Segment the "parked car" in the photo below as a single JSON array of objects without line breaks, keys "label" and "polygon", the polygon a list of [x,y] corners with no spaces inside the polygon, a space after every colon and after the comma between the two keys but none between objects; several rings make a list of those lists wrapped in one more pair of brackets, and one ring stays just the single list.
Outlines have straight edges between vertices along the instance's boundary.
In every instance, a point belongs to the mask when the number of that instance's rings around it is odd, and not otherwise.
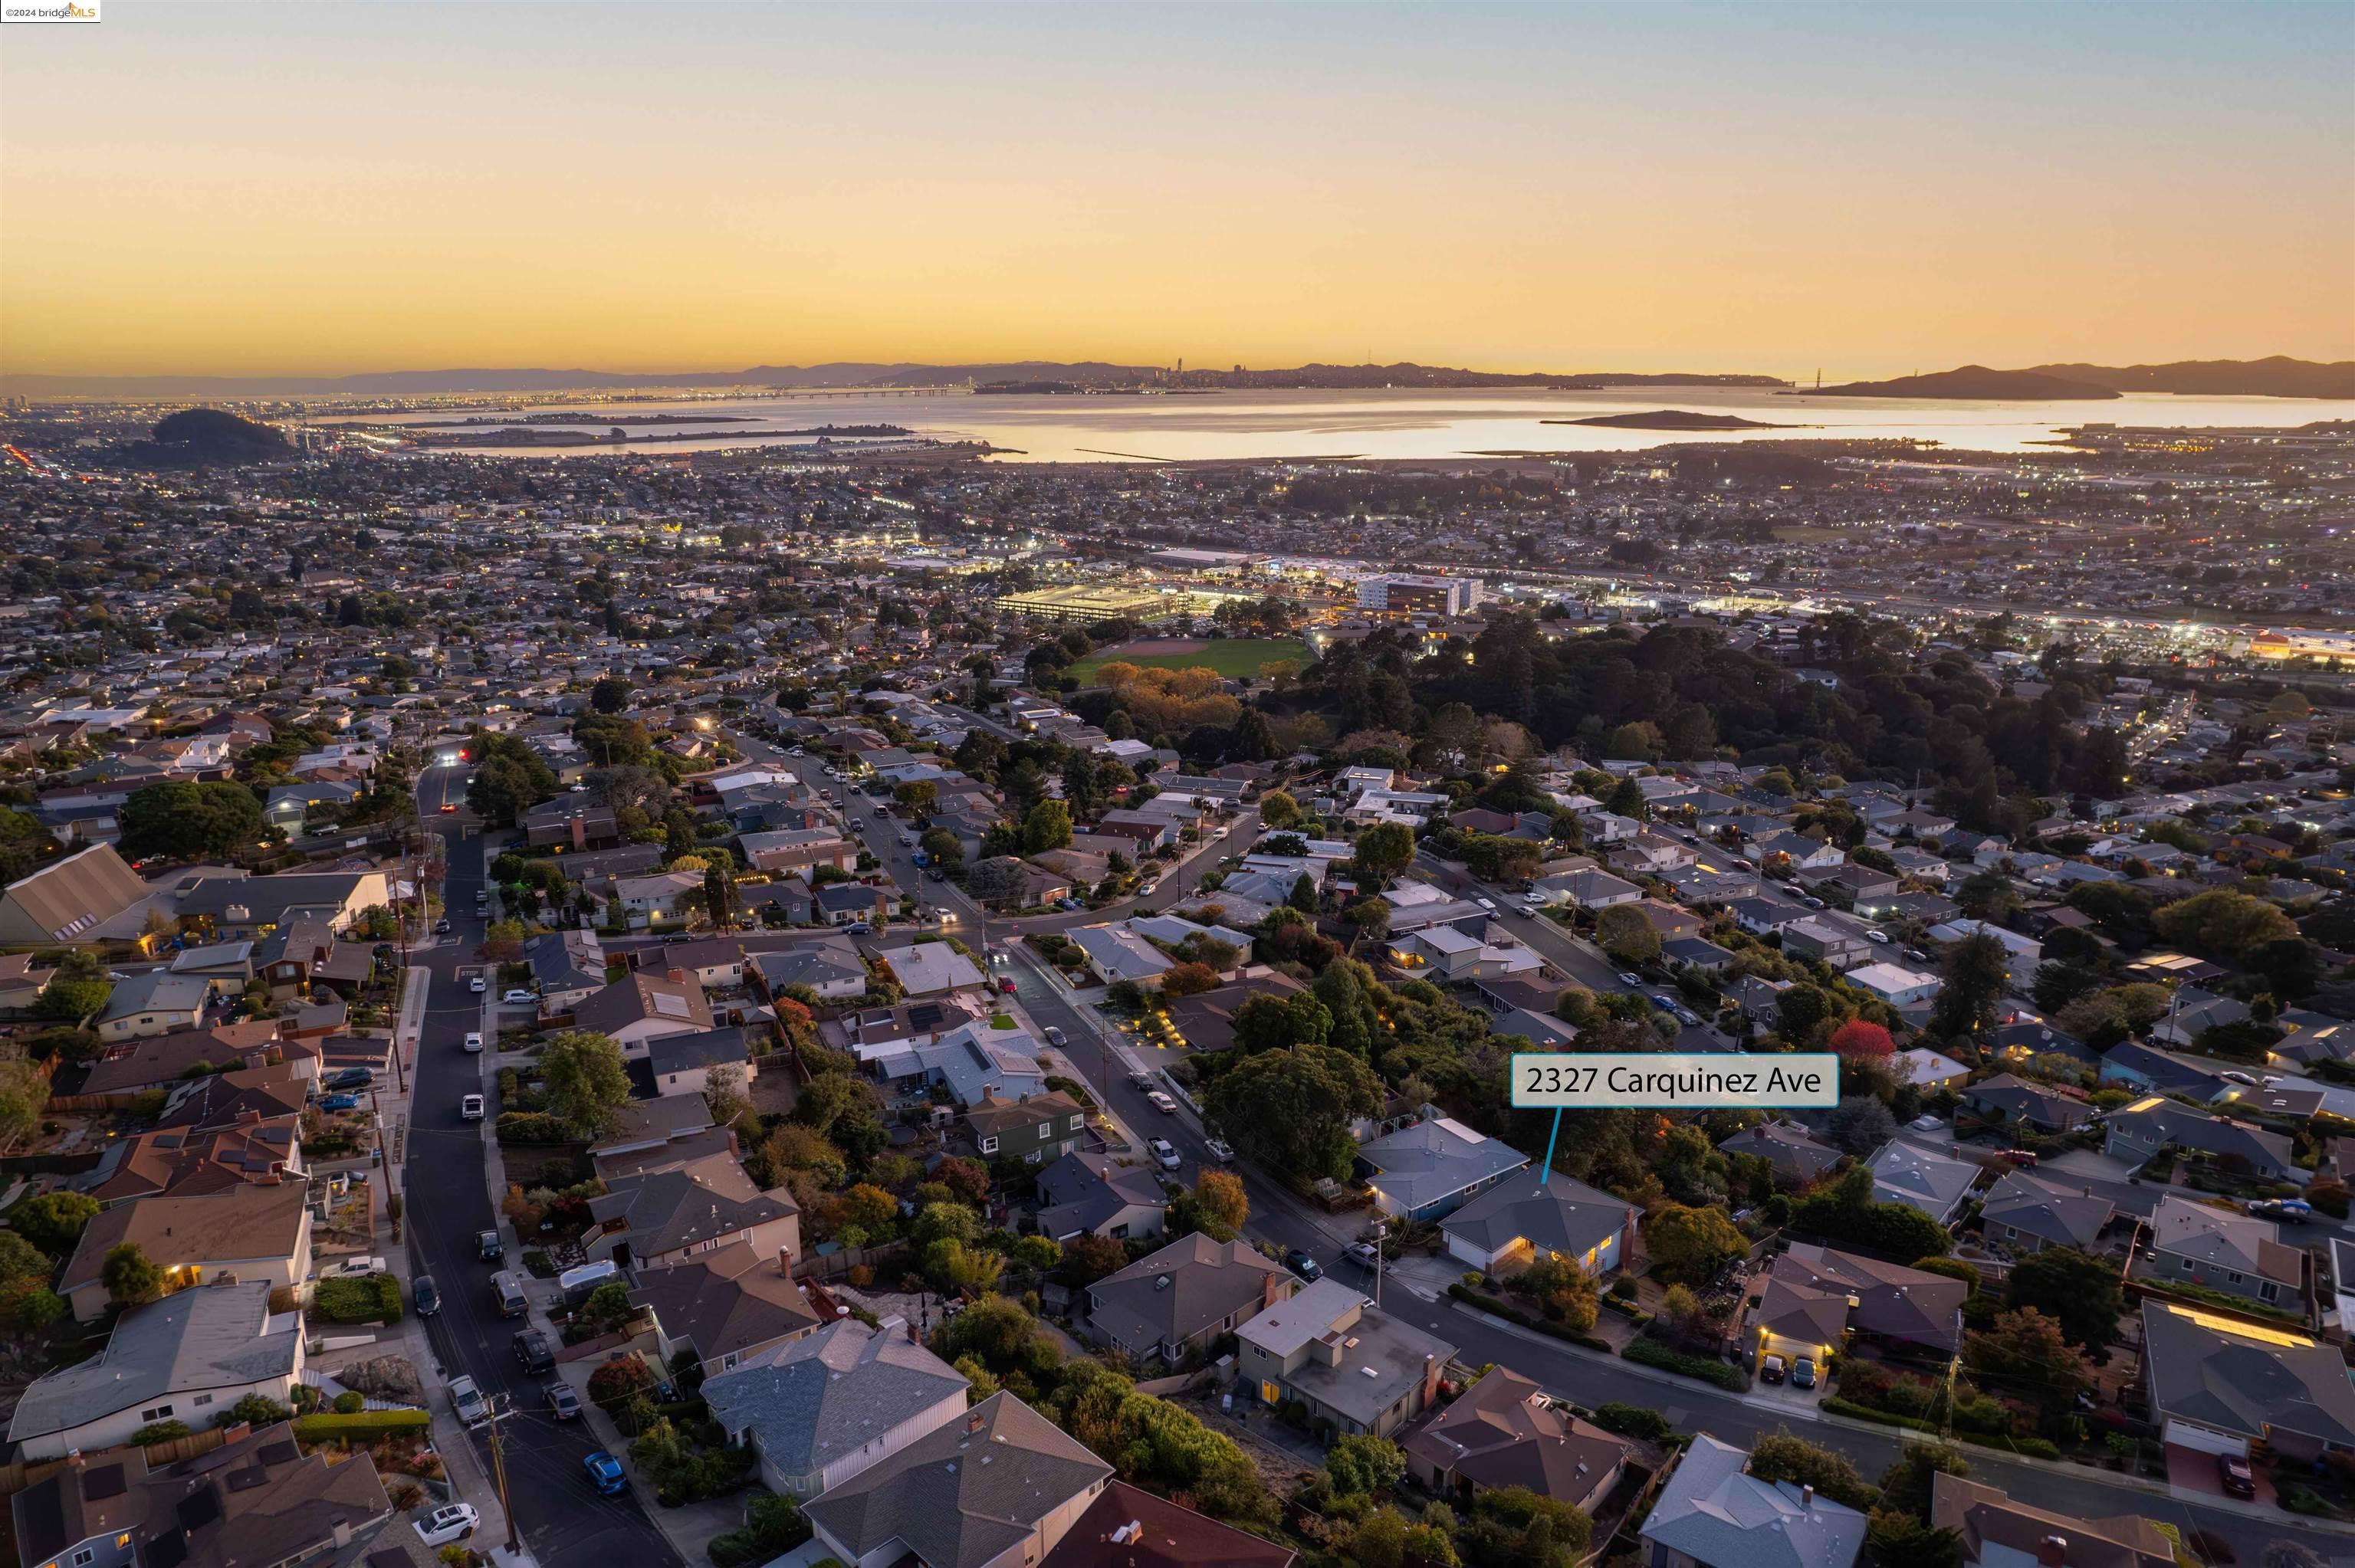
[{"label": "parked car", "polygon": [[436,1508],[428,1515],[414,1521],[414,1528],[426,1547],[435,1548],[464,1540],[472,1535],[480,1521],[475,1507],[464,1503],[452,1503]]},{"label": "parked car", "polygon": [[1379,1249],[1371,1243],[1360,1241],[1349,1245],[1345,1250],[1345,1256],[1351,1262],[1370,1272],[1379,1268],[1380,1255]]},{"label": "parked car", "polygon": [[1152,896],[1157,890],[1158,884],[1157,879],[1143,885],[1136,889],[1135,896],[1141,898]]},{"label": "parked car", "polygon": [[2255,1487],[2252,1467],[2243,1456],[2224,1454],[2218,1456],[2218,1466],[2221,1483],[2224,1491],[2230,1495],[2243,1499],[2254,1499]]},{"label": "parked car", "polygon": [[437,935],[450,935],[453,929],[452,922],[446,916],[437,921],[434,929]]},{"label": "parked car", "polygon": [[448,1386],[453,1411],[464,1425],[472,1427],[488,1420],[489,1408],[477,1384],[471,1376],[462,1375],[451,1381]]},{"label": "parked car", "polygon": [[608,1496],[620,1495],[627,1490],[626,1476],[619,1460],[610,1453],[601,1449],[587,1456],[583,1462],[586,1474],[598,1493]]},{"label": "parked car", "polygon": [[1764,1359],[1759,1369],[1760,1381],[1766,1383],[1778,1384],[1785,1382],[1787,1374],[1787,1365],[1784,1357],[1777,1354],[1770,1354]]},{"label": "parked car", "polygon": [[546,1335],[538,1330],[525,1330],[515,1334],[511,1340],[514,1352],[524,1372],[530,1376],[553,1372],[555,1362],[552,1349]]},{"label": "parked car", "polygon": [[578,1395],[570,1386],[559,1379],[547,1383],[544,1395],[552,1418],[560,1421],[577,1419],[581,1416],[581,1407]]},{"label": "parked car", "polygon": [[536,1004],[538,1000],[535,992],[524,988],[511,988],[505,991],[501,1000],[504,1004]]},{"label": "parked car", "polygon": [[1131,1086],[1140,1090],[1150,1090],[1153,1086],[1153,1080],[1149,1073],[1135,1069],[1127,1075],[1127,1080]]},{"label": "parked car", "polygon": [[481,1053],[485,1048],[484,1035],[479,1032],[469,1032],[464,1035],[464,1049],[469,1053]]},{"label": "parked car", "polygon": [[346,1093],[337,1093],[324,1097],[319,1103],[321,1110],[328,1112],[339,1112],[356,1109],[359,1103],[357,1096]]},{"label": "parked car", "polygon": [[1309,1254],[1301,1248],[1294,1247],[1284,1253],[1283,1259],[1285,1267],[1304,1280],[1312,1282],[1322,1277],[1322,1268]]},{"label": "parked car", "polygon": [[1150,1092],[1146,1097],[1156,1109],[1166,1115],[1174,1115],[1178,1109],[1178,1105],[1174,1098],[1164,1091],[1156,1089]]},{"label": "parked car", "polygon": [[485,1261],[496,1261],[504,1258],[504,1243],[498,1232],[495,1229],[478,1232],[478,1259]]},{"label": "parked car", "polygon": [[1884,931],[1877,929],[1868,929],[1865,934],[1869,941],[1877,944],[1888,944],[1891,939],[1888,934]]},{"label": "parked car", "polygon": [[1062,1048],[1066,1043],[1066,1037],[1057,1026],[1049,1025],[1043,1029],[1043,1037],[1050,1045]]},{"label": "parked car", "polygon": [[368,1277],[386,1271],[386,1263],[382,1256],[362,1255],[340,1259],[321,1270],[321,1278],[352,1278]]},{"label": "parked car", "polygon": [[1792,1364],[1791,1376],[1792,1384],[1802,1389],[1812,1389],[1817,1385],[1817,1374],[1816,1362],[1810,1358],[1801,1357]]},{"label": "parked car", "polygon": [[1477,896],[1474,901],[1477,906],[1491,913],[1497,913],[1497,906],[1491,900],[1484,896]]},{"label": "parked car", "polygon": [[1826,906],[1825,903],[1821,898],[1810,895],[1804,897],[1801,901],[1805,906],[1814,910],[1823,910]]},{"label": "parked car", "polygon": [[1018,991],[1017,981],[1012,977],[1002,977],[997,983],[998,990],[1001,993],[1009,995],[1016,994]]},{"label": "parked car", "polygon": [[2247,1203],[2246,1210],[2250,1214],[2287,1223],[2300,1224],[2310,1223],[2314,1213],[2310,1204],[2302,1200],[2254,1200]]},{"label": "parked car", "polygon": [[461,1107],[461,1120],[472,1122],[483,1120],[485,1116],[485,1100],[484,1095],[477,1093],[469,1093],[462,1097]]},{"label": "parked car", "polygon": [[1641,976],[1628,971],[1618,971],[1615,977],[1620,983],[1631,989],[1640,989],[1644,982]]},{"label": "parked car", "polygon": [[412,1281],[412,1298],[414,1311],[421,1317],[432,1316],[439,1311],[441,1304],[437,1287],[430,1276],[420,1275]]},{"label": "parked car", "polygon": [[2014,1165],[2033,1168],[2039,1163],[2039,1156],[2035,1151],[2023,1149],[2009,1149],[2002,1151],[2000,1157]]},{"label": "parked car", "polygon": [[370,1086],[373,1081],[373,1072],[365,1066],[337,1071],[325,1080],[325,1086],[332,1090],[355,1090]]},{"label": "parked car", "polygon": [[2257,1080],[2251,1075],[2235,1069],[2229,1069],[2219,1072],[2218,1076],[2223,1080],[2249,1086],[2257,1086]]},{"label": "parked car", "polygon": [[1172,1145],[1166,1139],[1156,1138],[1147,1140],[1148,1150],[1165,1170],[1176,1171],[1181,1168],[1181,1158]]},{"label": "parked car", "polygon": [[487,982],[484,977],[477,975],[470,978],[469,988],[470,993],[479,995],[485,993],[487,990]]},{"label": "parked car", "polygon": [[1220,1163],[1231,1162],[1233,1157],[1233,1151],[1231,1146],[1220,1139],[1211,1138],[1206,1140],[1206,1148],[1213,1159]]}]

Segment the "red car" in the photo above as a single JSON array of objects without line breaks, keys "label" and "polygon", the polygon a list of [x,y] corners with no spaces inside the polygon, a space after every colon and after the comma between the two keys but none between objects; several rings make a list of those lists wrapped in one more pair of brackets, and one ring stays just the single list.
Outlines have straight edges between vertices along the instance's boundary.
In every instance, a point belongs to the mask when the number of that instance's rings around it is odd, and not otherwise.
[{"label": "red car", "polygon": [[1016,981],[1010,978],[1000,978],[997,983],[998,991],[1004,994],[1016,994],[1018,989]]},{"label": "red car", "polygon": [[458,809],[454,803],[445,802],[440,806],[440,811],[444,814],[454,814]]}]

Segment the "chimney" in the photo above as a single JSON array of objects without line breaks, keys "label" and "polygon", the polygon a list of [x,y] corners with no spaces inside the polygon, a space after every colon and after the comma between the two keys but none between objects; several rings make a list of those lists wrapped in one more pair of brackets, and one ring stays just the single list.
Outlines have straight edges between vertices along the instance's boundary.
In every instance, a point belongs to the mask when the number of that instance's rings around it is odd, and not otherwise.
[{"label": "chimney", "polygon": [[1803,1510],[1811,1510],[1815,1493],[1815,1489],[1811,1483],[1802,1486],[1801,1492],[1801,1506]]},{"label": "chimney", "polygon": [[1273,1307],[1289,1296],[1288,1277],[1283,1270],[1270,1269],[1263,1274],[1261,1309]]},{"label": "chimney", "polygon": [[2036,1550],[2037,1560],[2041,1568],[2065,1568],[2069,1543],[2065,1537],[2056,1534],[2043,1537],[2039,1541]]},{"label": "chimney", "polygon": [[352,1538],[352,1531],[348,1520],[339,1518],[335,1520],[332,1532],[335,1546],[339,1550],[349,1545]]},{"label": "chimney", "polygon": [[996,1086],[986,1084],[983,1086],[982,1098],[985,1104],[994,1103],[996,1096]]},{"label": "chimney", "polygon": [[780,1277],[791,1279],[791,1255],[789,1249],[781,1245],[778,1250],[777,1260]]},{"label": "chimney", "polygon": [[985,1418],[976,1411],[968,1416],[964,1428],[967,1435],[972,1435],[980,1432],[985,1423]]},{"label": "chimney", "polygon": [[1440,1381],[1441,1367],[1433,1355],[1425,1354],[1422,1384],[1422,1401],[1426,1406],[1435,1400]]}]

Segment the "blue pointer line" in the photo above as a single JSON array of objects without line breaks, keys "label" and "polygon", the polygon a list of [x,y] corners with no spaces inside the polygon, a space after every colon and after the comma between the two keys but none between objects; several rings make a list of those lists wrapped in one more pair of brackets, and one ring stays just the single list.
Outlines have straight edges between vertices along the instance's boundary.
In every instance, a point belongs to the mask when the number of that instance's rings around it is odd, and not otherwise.
[{"label": "blue pointer line", "polygon": [[1549,1143],[1545,1161],[1541,1167],[1540,1190],[1544,1187],[1546,1180],[1550,1177],[1551,1159],[1558,1138],[1563,1107],[1558,1106],[1555,1121],[1549,1138]]}]

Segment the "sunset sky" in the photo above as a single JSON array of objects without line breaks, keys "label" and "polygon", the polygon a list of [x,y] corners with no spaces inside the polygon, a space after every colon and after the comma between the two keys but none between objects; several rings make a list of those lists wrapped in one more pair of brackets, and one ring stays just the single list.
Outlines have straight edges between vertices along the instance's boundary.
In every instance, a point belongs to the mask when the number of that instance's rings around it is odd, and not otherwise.
[{"label": "sunset sky", "polygon": [[2355,355],[2355,14],[2350,4],[1056,7],[616,5],[145,5],[107,0],[100,26],[9,26],[0,47],[0,369],[20,373],[319,374],[472,366],[693,370],[851,359],[959,362],[1020,357],[1212,366],[1403,359],[1480,367],[1884,374],[1979,363]]}]

